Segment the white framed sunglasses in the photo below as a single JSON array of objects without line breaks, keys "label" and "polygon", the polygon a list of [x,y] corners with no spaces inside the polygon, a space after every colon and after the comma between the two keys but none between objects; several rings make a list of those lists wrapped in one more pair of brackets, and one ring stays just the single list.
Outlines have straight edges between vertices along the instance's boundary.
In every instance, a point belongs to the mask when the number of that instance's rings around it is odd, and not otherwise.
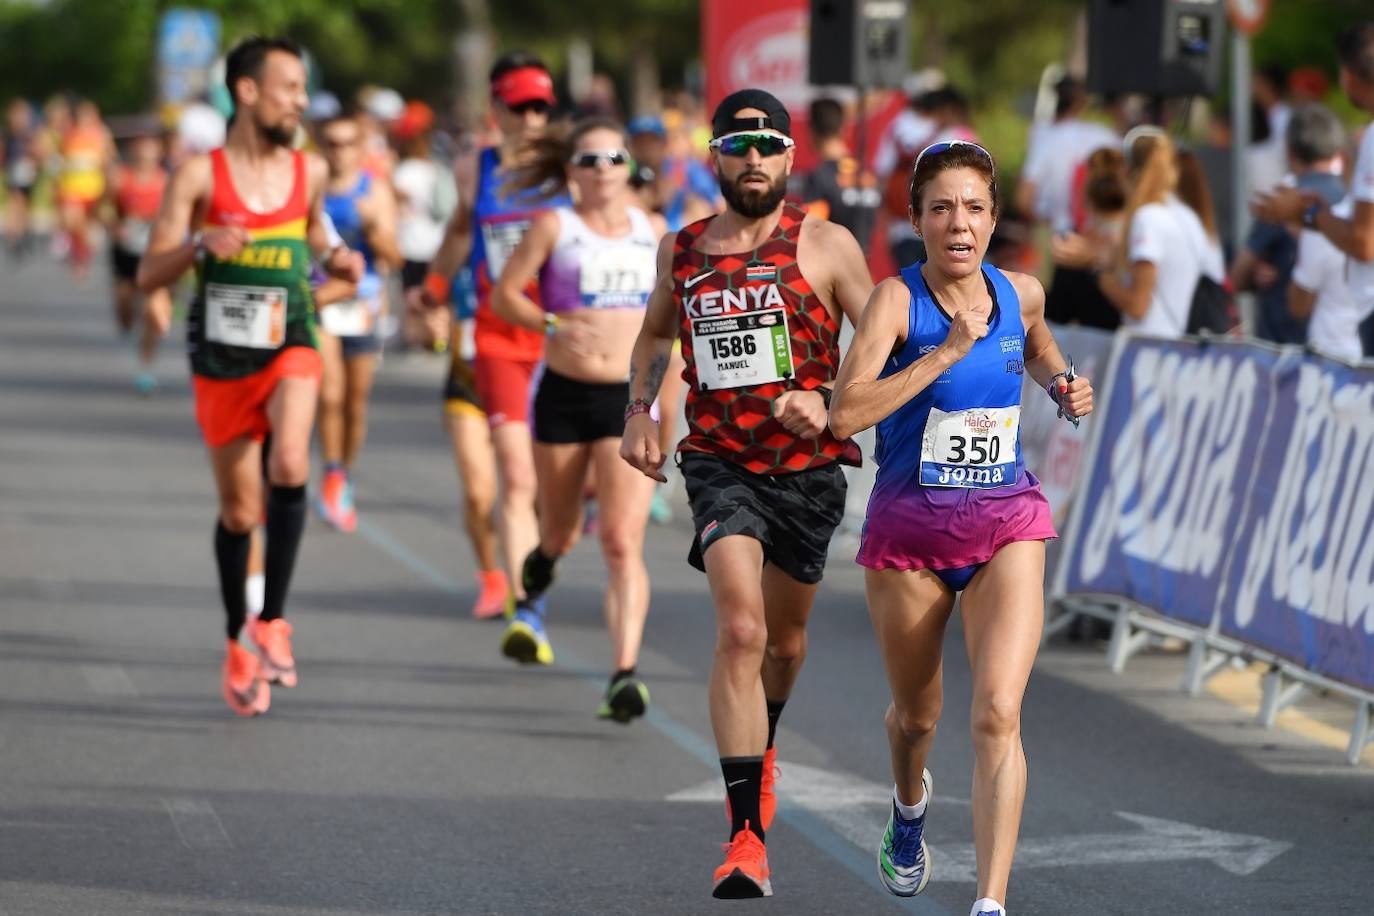
[{"label": "white framed sunglasses", "polygon": [[759,132],[739,132],[718,137],[710,141],[709,146],[724,155],[735,157],[744,157],[750,149],[756,149],[764,158],[779,155],[795,145],[792,138],[773,133]]},{"label": "white framed sunglasses", "polygon": [[623,149],[582,151],[573,154],[568,160],[570,165],[579,168],[595,168],[604,162],[610,166],[627,165],[630,161],[630,153]]}]

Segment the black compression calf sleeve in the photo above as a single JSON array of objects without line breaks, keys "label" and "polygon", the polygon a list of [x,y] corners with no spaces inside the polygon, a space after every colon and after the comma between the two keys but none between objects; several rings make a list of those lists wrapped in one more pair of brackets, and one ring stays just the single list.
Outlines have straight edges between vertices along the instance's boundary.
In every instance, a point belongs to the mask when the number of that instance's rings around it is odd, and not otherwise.
[{"label": "black compression calf sleeve", "polygon": [[260,619],[265,621],[281,618],[307,515],[306,486],[286,487],[273,485],[270,489],[267,506],[267,541],[266,545],[264,601]]},{"label": "black compression calf sleeve", "polygon": [[226,632],[229,639],[236,641],[246,621],[247,613],[245,587],[251,540],[250,532],[236,533],[230,531],[217,519],[214,535],[214,548],[218,569],[222,600],[226,613]]},{"label": "black compression calf sleeve", "polygon": [[786,702],[786,699],[777,701],[767,700],[768,735],[766,748],[771,749],[774,747],[777,725]]}]

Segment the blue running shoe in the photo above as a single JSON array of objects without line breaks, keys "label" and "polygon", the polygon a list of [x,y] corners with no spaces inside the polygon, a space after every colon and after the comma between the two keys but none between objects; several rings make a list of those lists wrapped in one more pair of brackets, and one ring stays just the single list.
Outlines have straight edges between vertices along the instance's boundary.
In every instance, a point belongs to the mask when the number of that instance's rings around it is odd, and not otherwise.
[{"label": "blue running shoe", "polygon": [[545,607],[543,599],[526,599],[517,603],[515,611],[502,637],[501,648],[502,654],[522,664],[532,664],[551,665],[554,660],[554,654],[547,637],[544,623]]},{"label": "blue running shoe", "polygon": [[143,370],[138,373],[135,377],[133,383],[135,389],[138,394],[144,397],[149,397],[157,392],[159,385],[157,378],[151,371]]},{"label": "blue running shoe", "polygon": [[[884,887],[892,894],[901,897],[913,897],[924,891],[929,879],[929,855],[923,835],[924,815],[913,821],[902,820],[894,801],[886,828],[877,855],[878,874]],[[929,770],[924,770],[922,782],[928,815],[933,782]]]}]

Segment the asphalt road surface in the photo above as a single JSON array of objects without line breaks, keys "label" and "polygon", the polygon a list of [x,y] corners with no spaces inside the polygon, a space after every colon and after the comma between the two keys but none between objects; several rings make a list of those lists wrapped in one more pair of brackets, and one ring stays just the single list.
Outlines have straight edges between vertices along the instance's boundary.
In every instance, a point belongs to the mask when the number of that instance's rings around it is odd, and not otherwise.
[{"label": "asphalt road surface", "polygon": [[[782,810],[768,840],[776,897],[732,904],[708,897],[726,828],[704,693],[714,631],[705,579],[684,563],[690,532],[683,522],[652,529],[648,550],[654,594],[641,668],[655,703],[647,720],[625,728],[593,717],[610,659],[599,610],[603,575],[594,540],[573,552],[551,594],[550,629],[558,664],[547,670],[517,669],[497,652],[500,625],[470,620],[474,568],[459,526],[456,479],[439,423],[439,359],[389,356],[379,378],[370,440],[356,473],[361,531],[341,536],[311,518],[290,603],[301,686],[274,692],[270,714],[250,721],[232,715],[218,694],[223,628],[211,549],[215,497],[192,413],[178,326],[160,364],[163,391],[147,400],[132,393],[133,344],[115,340],[103,280],[80,290],[50,263],[3,266],[0,304],[0,914],[502,914],[897,913],[964,916],[973,899],[967,673],[958,626],[951,627],[945,716],[931,762],[936,788],[928,826],[934,880],[922,898],[900,902],[880,889],[873,861],[891,787],[881,717],[888,698],[852,554],[834,561],[812,618],[810,657],[779,729]],[[1022,719],[1031,783],[1009,903],[1012,916],[1374,913],[1374,770],[1341,765],[1339,753],[1277,732],[1257,733],[1240,712],[1212,698],[1181,699],[1172,660],[1155,675],[1148,659],[1127,679],[1106,675],[1100,645],[1053,642],[1042,652]]]}]

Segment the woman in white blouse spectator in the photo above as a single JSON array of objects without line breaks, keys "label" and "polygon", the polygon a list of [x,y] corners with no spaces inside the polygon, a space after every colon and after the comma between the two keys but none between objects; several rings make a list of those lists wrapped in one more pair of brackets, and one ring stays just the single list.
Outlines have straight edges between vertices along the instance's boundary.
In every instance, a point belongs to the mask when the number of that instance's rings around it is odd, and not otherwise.
[{"label": "woman in white blouse spectator", "polygon": [[1205,275],[1219,283],[1224,280],[1224,266],[1220,246],[1205,228],[1197,213],[1176,196],[1179,180],[1177,150],[1165,132],[1149,127],[1135,129],[1126,137],[1125,148],[1132,188],[1126,211],[1127,232],[1117,259],[1117,268],[1099,275],[1099,288],[1121,313],[1124,327],[1160,337],[1181,337],[1186,331],[1190,307],[1199,278]]}]

